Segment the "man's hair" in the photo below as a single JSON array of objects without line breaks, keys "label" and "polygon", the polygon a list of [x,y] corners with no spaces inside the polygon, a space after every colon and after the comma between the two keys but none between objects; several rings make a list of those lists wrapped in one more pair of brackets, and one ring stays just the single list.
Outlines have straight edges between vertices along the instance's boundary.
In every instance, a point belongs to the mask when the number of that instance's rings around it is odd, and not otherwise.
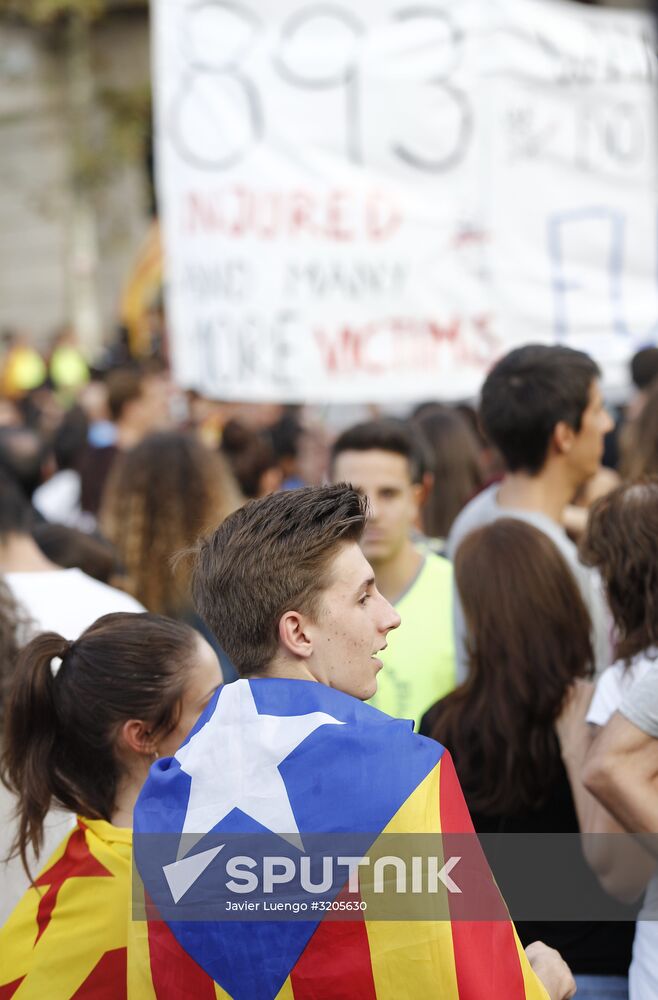
[{"label": "man's hair", "polygon": [[34,519],[34,511],[16,481],[4,471],[0,470],[0,540],[5,540],[10,534],[30,534]]},{"label": "man's hair", "polygon": [[52,448],[58,471],[76,469],[87,442],[89,424],[89,420],[81,406],[75,405],[66,413],[53,437]]},{"label": "man's hair", "polygon": [[388,418],[361,423],[348,428],[338,436],[331,449],[331,461],[332,469],[339,454],[348,451],[364,451],[378,450],[390,452],[403,456],[408,462],[411,481],[415,483],[421,482],[424,473],[431,464],[431,459],[427,452],[427,447],[417,428],[413,429],[405,421]]},{"label": "man's hair", "polygon": [[658,347],[648,347],[640,350],[632,357],[630,364],[632,381],[639,390],[643,390],[648,389],[651,384],[658,376]]},{"label": "man's hair", "polygon": [[34,430],[25,426],[15,427],[0,427],[0,476],[10,476],[19,486],[29,500],[42,481],[42,465],[47,452],[40,435]]},{"label": "man's hair", "polygon": [[566,347],[531,344],[512,350],[493,367],[482,387],[479,414],[483,429],[489,441],[499,449],[510,471],[522,471],[536,475],[544,465],[554,427],[563,420],[578,433],[583,413],[588,406],[590,388],[594,379],[600,375],[599,367],[586,353]]},{"label": "man's hair", "polygon": [[199,541],[192,578],[192,590],[195,606],[241,675],[254,675],[264,671],[278,651],[278,622],[286,611],[296,610],[315,618],[319,614],[321,594],[330,584],[329,565],[344,543],[359,542],[366,523],[368,501],[348,484],[323,487],[309,487],[274,494],[248,503],[228,516],[213,533]]}]

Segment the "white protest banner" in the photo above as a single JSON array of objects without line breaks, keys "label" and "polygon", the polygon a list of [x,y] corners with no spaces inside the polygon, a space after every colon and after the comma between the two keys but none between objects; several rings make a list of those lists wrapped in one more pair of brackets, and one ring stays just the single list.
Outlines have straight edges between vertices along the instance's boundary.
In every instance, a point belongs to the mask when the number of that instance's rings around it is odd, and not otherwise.
[{"label": "white protest banner", "polygon": [[169,324],[175,373],[180,383],[225,399],[386,403],[473,395],[494,359],[516,344],[529,341],[560,342],[590,351],[603,365],[608,385],[620,383],[629,356],[658,334],[656,155],[654,139],[656,62],[649,16],[592,9],[553,0],[460,0],[459,4],[372,0],[316,2],[304,0],[153,0],[158,193],[164,230]]}]

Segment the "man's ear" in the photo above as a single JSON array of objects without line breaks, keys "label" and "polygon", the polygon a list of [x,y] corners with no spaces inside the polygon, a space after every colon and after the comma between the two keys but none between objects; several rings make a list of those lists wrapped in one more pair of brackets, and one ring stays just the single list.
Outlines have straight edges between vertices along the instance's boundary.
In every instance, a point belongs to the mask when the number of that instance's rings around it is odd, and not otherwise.
[{"label": "man's ear", "polygon": [[553,431],[552,439],[552,443],[556,451],[560,454],[568,454],[572,449],[576,434],[573,428],[566,421],[559,421],[556,425]]},{"label": "man's ear", "polygon": [[430,491],[433,478],[431,472],[429,484],[424,475],[422,483],[413,483],[411,487],[411,505],[410,512],[412,519],[412,526],[419,531],[423,532],[422,513],[422,509],[425,504]]},{"label": "man's ear", "polygon": [[150,725],[141,720],[128,720],[122,726],[120,730],[120,740],[126,748],[134,753],[148,756],[152,756],[155,751],[155,745],[152,737]]},{"label": "man's ear", "polygon": [[420,483],[415,483],[412,488],[415,500],[420,512],[425,505],[434,487],[434,474],[428,471],[423,473],[422,480]]},{"label": "man's ear", "polygon": [[312,640],[308,632],[308,617],[296,611],[287,611],[281,618],[279,622],[279,640],[286,651],[296,657],[305,659],[311,656],[313,649]]}]

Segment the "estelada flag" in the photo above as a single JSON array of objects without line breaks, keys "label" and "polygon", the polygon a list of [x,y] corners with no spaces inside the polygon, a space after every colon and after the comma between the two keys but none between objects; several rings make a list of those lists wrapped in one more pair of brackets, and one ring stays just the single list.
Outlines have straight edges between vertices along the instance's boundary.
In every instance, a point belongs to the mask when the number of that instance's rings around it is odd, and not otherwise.
[{"label": "estelada flag", "polygon": [[[531,970],[475,836],[449,754],[436,742],[414,735],[411,723],[394,719],[349,696],[310,681],[261,678],[238,681],[220,689],[175,757],[155,762],[135,808],[134,855],[147,899],[146,920],[133,920],[129,949],[129,995],[132,1000],[229,997],[235,1000],[319,1000],[396,1000],[434,996],[449,1000],[546,1000],[544,988]],[[358,866],[351,886],[344,863],[388,852],[390,844],[429,834],[441,844],[454,835],[466,835],[476,846],[465,864],[457,857],[454,878],[463,864],[466,881],[460,889],[447,872],[435,900],[440,919],[415,919],[405,906],[418,889],[400,889],[394,876],[392,894],[401,910],[382,910],[372,867]],[[304,857],[307,861],[306,877],[326,891],[314,897],[303,877]],[[340,855],[324,883],[326,854]],[[484,920],[477,911],[480,898],[489,900]],[[350,912],[336,913],[347,902]]]},{"label": "estelada flag", "polygon": [[131,877],[131,831],[113,826],[107,821],[78,818],[78,825],[60,844],[0,931],[0,1000],[123,1000],[126,996],[126,956]]}]

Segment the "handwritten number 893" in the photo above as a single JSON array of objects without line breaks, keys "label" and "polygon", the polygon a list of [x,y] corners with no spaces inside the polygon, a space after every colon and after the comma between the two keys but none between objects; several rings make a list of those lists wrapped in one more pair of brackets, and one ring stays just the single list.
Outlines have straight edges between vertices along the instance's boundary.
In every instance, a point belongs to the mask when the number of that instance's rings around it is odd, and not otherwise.
[{"label": "handwritten number 893", "polygon": [[[263,97],[256,80],[250,77],[245,64],[259,44],[267,47],[275,72],[290,87],[310,91],[335,90],[344,100],[345,154],[354,164],[363,162],[362,94],[364,83],[362,73],[363,53],[368,37],[367,27],[350,9],[334,3],[304,4],[283,23],[273,46],[257,11],[237,0],[201,0],[183,8],[178,37],[186,66],[166,114],[169,135],[180,157],[197,168],[218,172],[228,170],[242,162],[266,134],[267,122]],[[466,95],[450,79],[459,62],[462,38],[446,11],[434,6],[416,6],[400,9],[392,15],[395,23],[408,30],[414,23],[433,21],[443,32],[440,48],[448,53],[441,72],[432,72],[414,82],[427,89],[433,99],[427,118],[439,107],[442,125],[438,139],[439,149],[425,149],[405,135],[405,111],[390,116],[396,123],[387,148],[400,164],[417,171],[436,174],[454,167],[466,153],[472,132],[472,112]],[[328,29],[342,42],[330,51],[323,45],[324,33]],[[303,122],[299,122],[299,134],[303,137]],[[412,91],[415,105],[419,90]]]}]

